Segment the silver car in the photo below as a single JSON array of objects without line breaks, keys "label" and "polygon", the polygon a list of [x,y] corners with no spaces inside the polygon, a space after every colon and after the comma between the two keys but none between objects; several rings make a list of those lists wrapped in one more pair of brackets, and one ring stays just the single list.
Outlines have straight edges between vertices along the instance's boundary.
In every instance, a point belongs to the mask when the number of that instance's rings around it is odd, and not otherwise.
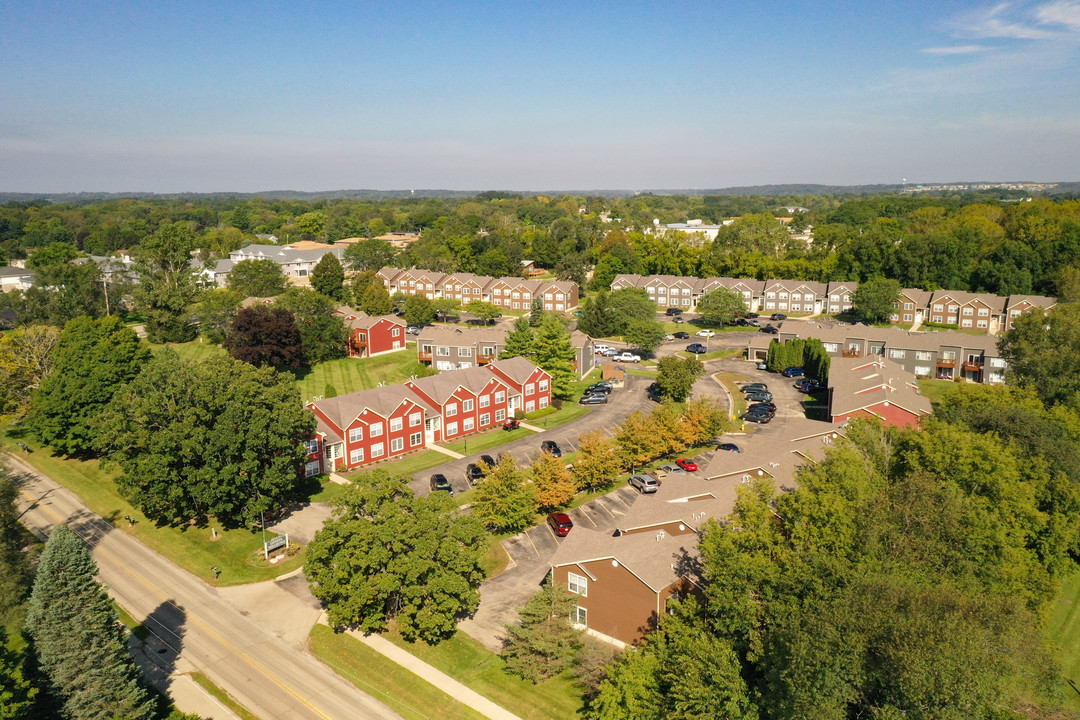
[{"label": "silver car", "polygon": [[633,474],[629,480],[629,484],[637,489],[642,493],[655,493],[660,485],[659,481],[652,476],[640,474]]}]

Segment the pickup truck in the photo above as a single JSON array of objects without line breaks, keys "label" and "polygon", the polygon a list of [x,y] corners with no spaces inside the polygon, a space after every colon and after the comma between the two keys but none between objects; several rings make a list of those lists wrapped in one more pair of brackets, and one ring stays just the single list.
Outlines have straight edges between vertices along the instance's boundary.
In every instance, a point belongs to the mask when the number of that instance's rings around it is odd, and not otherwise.
[{"label": "pickup truck", "polygon": [[640,357],[632,353],[625,351],[611,358],[616,362],[623,362],[636,363],[640,362]]}]

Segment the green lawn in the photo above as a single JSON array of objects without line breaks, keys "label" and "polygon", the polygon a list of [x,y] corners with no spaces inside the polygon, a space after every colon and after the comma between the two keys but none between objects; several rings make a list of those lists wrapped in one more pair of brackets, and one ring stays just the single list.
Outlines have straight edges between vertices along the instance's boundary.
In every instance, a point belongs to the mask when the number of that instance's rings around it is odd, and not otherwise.
[{"label": "green lawn", "polygon": [[1080,687],[1080,572],[1076,572],[1063,581],[1059,594],[1051,608],[1047,624],[1047,634],[1050,640],[1060,648],[1059,660],[1063,677],[1066,681],[1062,689],[1066,705],[1076,711],[1080,711],[1080,692],[1075,688]]},{"label": "green lawn", "polygon": [[733,405],[731,409],[731,415],[736,418],[745,412],[747,405],[743,394],[737,382],[749,382],[751,378],[739,374],[727,372],[722,372],[714,375],[714,378],[720,381],[728,391],[732,399]]},{"label": "green lawn", "polygon": [[[30,455],[18,454],[42,472],[81,497],[90,509],[113,524],[117,530],[134,536],[146,545],[206,582],[217,585],[232,585],[271,579],[301,566],[303,562],[303,551],[275,565],[267,565],[261,556],[262,540],[260,531],[245,529],[223,530],[214,522],[207,528],[185,527],[158,527],[120,496],[114,481],[118,471],[103,471],[96,460],[83,461],[58,457],[29,437],[20,439],[32,448]],[[216,580],[211,569],[214,565],[221,569],[220,575]],[[137,519],[132,527],[124,518],[129,515]],[[212,537],[211,526],[217,530],[217,538]]]},{"label": "green lawn", "polygon": [[476,641],[460,632],[450,639],[435,646],[429,646],[422,642],[408,643],[393,632],[387,632],[385,637],[409,652],[525,720],[537,720],[555,718],[574,718],[582,707],[580,692],[570,679],[560,676],[536,685],[507,674],[503,671],[504,663],[500,657],[486,649]]},{"label": "green lawn", "polygon": [[160,352],[166,348],[173,349],[182,359],[198,362],[219,355],[226,354],[225,350],[219,346],[200,339],[185,343],[148,344],[154,353]]},{"label": "green lawn", "polygon": [[952,380],[944,380],[928,379],[924,378],[918,380],[919,393],[928,398],[934,404],[940,401],[943,396],[950,388],[955,386],[956,382]]},{"label": "green lawn", "polygon": [[452,457],[433,450],[426,450],[408,455],[402,459],[342,474],[346,478],[351,480],[358,475],[373,469],[384,469],[396,476],[413,474],[450,461]]},{"label": "green lawn", "polygon": [[561,409],[557,411],[536,419],[529,419],[525,421],[532,425],[546,429],[557,427],[577,419],[591,412],[591,407],[566,402]]},{"label": "green lawn", "polygon": [[407,719],[473,720],[485,717],[399,665],[381,655],[350,635],[336,633],[328,626],[317,624],[310,634],[310,649],[324,663],[365,692],[376,698]]},{"label": "green lawn", "polygon": [[481,452],[527,436],[535,434],[533,431],[523,428],[507,431],[499,427],[449,444],[442,444],[442,446],[454,452],[465,455]]},{"label": "green lawn", "polygon": [[375,387],[380,383],[388,385],[402,384],[421,369],[414,351],[405,350],[371,358],[341,358],[301,369],[296,375],[302,398],[306,401],[325,394],[327,385],[331,385],[338,396]]},{"label": "green lawn", "polygon": [[[726,348],[696,355],[699,360],[704,361],[725,358],[739,355],[744,351],[740,348]],[[678,353],[678,355],[685,358],[694,357],[695,354],[684,351]]]}]

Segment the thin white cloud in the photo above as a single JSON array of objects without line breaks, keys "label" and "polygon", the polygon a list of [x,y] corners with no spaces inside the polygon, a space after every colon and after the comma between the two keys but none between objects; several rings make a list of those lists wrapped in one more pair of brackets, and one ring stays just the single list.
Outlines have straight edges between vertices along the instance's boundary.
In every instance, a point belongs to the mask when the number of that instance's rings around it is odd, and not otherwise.
[{"label": "thin white cloud", "polygon": [[1052,2],[1039,7],[1036,12],[1036,19],[1043,24],[1052,24],[1065,25],[1080,32],[1080,2],[1067,0]]},{"label": "thin white cloud", "polygon": [[1011,2],[1004,2],[962,15],[952,23],[956,37],[983,39],[1052,40],[1058,40],[1074,36],[1080,31],[1080,0],[1054,0],[1029,7]]},{"label": "thin white cloud", "polygon": [[950,46],[923,48],[921,53],[933,55],[963,55],[974,54],[984,52],[991,48],[981,45],[961,45],[957,46]]}]

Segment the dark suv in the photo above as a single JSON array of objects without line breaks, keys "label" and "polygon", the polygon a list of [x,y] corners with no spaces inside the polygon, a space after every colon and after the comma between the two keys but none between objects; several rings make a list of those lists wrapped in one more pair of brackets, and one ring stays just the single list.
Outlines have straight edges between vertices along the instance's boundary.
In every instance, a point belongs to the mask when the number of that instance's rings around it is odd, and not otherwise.
[{"label": "dark suv", "polygon": [[465,473],[466,478],[470,485],[476,483],[484,478],[485,474],[482,468],[477,463],[472,463],[467,466]]},{"label": "dark suv", "polygon": [[433,474],[430,478],[430,487],[433,492],[438,491],[445,492],[452,496],[454,494],[452,486],[444,474]]},{"label": "dark suv", "polygon": [[541,452],[549,452],[553,457],[557,458],[561,457],[562,453],[561,450],[555,441],[546,440],[542,442],[540,446]]}]

